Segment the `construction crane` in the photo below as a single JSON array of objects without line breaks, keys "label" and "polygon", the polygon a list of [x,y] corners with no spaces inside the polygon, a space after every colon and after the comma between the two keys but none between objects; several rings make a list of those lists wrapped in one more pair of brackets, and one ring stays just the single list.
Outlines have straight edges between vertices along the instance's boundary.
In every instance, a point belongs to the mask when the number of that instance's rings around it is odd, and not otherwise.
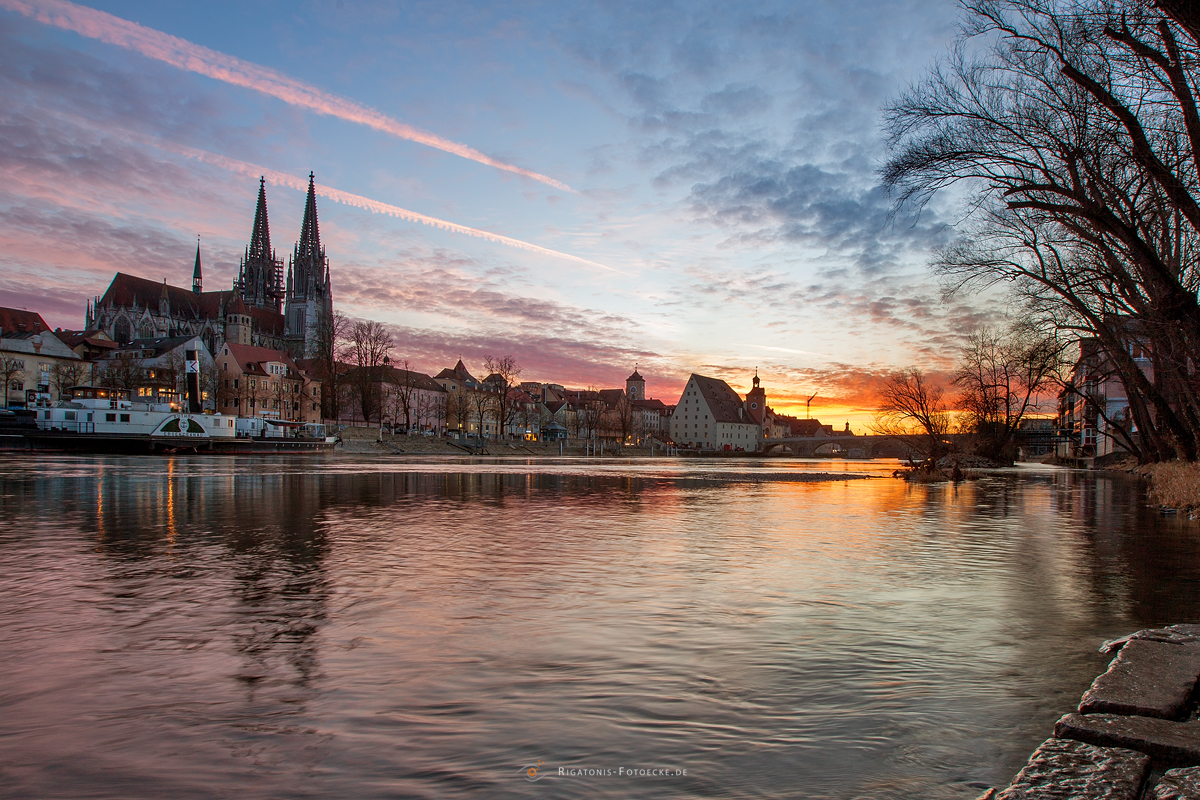
[{"label": "construction crane", "polygon": [[806,402],[806,419],[810,419],[810,408],[812,400],[818,395],[815,392],[814,395],[810,396]]}]

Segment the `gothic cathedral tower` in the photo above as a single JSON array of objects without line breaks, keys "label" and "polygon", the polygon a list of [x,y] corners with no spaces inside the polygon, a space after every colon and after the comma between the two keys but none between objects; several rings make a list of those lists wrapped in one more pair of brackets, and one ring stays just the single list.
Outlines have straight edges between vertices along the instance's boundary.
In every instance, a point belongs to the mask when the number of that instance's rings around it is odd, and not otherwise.
[{"label": "gothic cathedral tower", "polygon": [[314,176],[311,172],[300,238],[289,264],[285,300],[285,339],[287,348],[295,358],[312,358],[318,356],[318,343],[323,326],[331,319],[333,312],[328,260],[320,240],[315,195]]},{"label": "gothic cathedral tower", "polygon": [[234,290],[247,306],[269,309],[279,314],[283,293],[281,283],[282,264],[271,247],[265,193],[265,181],[260,177],[260,188],[251,241],[242,260]]}]

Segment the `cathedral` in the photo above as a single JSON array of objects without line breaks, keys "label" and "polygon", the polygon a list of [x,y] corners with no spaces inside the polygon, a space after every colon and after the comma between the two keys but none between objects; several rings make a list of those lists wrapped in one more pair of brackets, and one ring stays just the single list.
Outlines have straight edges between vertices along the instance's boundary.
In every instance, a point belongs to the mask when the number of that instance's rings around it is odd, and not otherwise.
[{"label": "cathedral", "polygon": [[201,256],[198,243],[191,290],[118,272],[104,295],[88,303],[84,330],[101,330],[119,344],[141,339],[175,336],[198,336],[212,353],[227,342],[287,351],[296,359],[316,357],[322,325],[332,316],[332,298],[328,259],[320,241],[313,176],[311,172],[300,238],[289,260],[285,284],[281,262],[271,245],[264,180],[261,179],[250,244],[245,251],[232,290],[203,292]]}]

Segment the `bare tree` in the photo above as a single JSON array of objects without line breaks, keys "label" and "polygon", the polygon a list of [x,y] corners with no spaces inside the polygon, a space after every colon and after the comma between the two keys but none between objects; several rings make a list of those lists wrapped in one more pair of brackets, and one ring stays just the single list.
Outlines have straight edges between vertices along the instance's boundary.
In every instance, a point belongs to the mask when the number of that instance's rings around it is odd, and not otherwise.
[{"label": "bare tree", "polygon": [[626,393],[622,395],[610,412],[613,429],[620,443],[624,444],[634,434],[634,422],[635,408],[630,397]]},{"label": "bare tree", "polygon": [[0,358],[0,377],[3,377],[5,398],[5,408],[9,403],[9,393],[10,387],[16,375],[23,373],[24,369],[24,360],[19,358],[6,356]]},{"label": "bare tree", "polygon": [[81,360],[56,360],[53,365],[51,379],[57,394],[61,398],[66,390],[74,386],[82,385],[90,372],[90,364]]},{"label": "bare tree", "polygon": [[355,393],[367,427],[374,416],[382,426],[382,415],[380,391],[386,362],[393,346],[392,336],[381,323],[373,321],[357,321],[351,327],[349,347],[356,368],[352,375]]},{"label": "bare tree", "polygon": [[477,421],[480,438],[486,438],[487,422],[490,416],[494,421],[496,411],[495,392],[478,389],[474,389],[467,392],[470,404],[470,412]]},{"label": "bare tree", "polygon": [[418,391],[415,403],[416,426],[427,426],[435,432],[439,432],[444,428],[447,414],[447,397],[445,393],[439,393],[435,394],[427,391]]},{"label": "bare tree", "polygon": [[943,388],[930,383],[922,371],[916,368],[907,368],[888,377],[880,394],[880,403],[875,419],[869,427],[877,434],[899,438],[924,454],[927,459],[935,461],[948,451],[946,439],[952,423],[952,416],[946,405]]},{"label": "bare tree", "polygon": [[[964,246],[945,253],[939,264],[958,286],[1019,278],[1014,287],[1043,303],[1043,309],[1069,329],[1100,339],[1110,350],[1128,393],[1146,458],[1195,458],[1200,440],[1200,409],[1190,370],[1200,356],[1200,304],[1196,295],[1200,246],[1200,118],[1192,82],[1200,47],[1191,6],[1170,2],[1152,4],[1125,0],[979,0],[967,3],[963,35],[954,54],[889,109],[889,127],[896,153],[884,169],[885,182],[905,201],[921,205],[944,186],[967,183],[977,226]],[[1119,352],[1132,336],[1152,350],[1155,369],[1153,383]]]},{"label": "bare tree", "polygon": [[974,333],[962,349],[957,370],[952,378],[959,390],[958,404],[967,417],[966,423],[976,436],[976,453],[995,461],[1011,461],[1011,450],[1021,420],[1035,408],[1047,390],[1061,386],[1062,371],[1066,366],[1063,343],[1053,336],[1045,334],[1025,319],[998,330],[984,328]]},{"label": "bare tree", "polygon": [[590,440],[594,442],[598,440],[603,421],[604,411],[603,403],[599,398],[598,389],[592,385],[585,393],[580,391],[578,400],[575,407],[579,438]]},{"label": "bare tree", "polygon": [[531,432],[537,431],[540,440],[541,416],[542,404],[535,401],[530,402],[531,399],[523,399],[518,404],[516,414],[524,430]]},{"label": "bare tree", "polygon": [[317,347],[315,375],[321,382],[321,405],[323,418],[336,420],[340,417],[341,409],[347,393],[343,387],[344,373],[341,363],[346,358],[347,344],[351,324],[342,313],[336,311],[329,315],[322,316],[317,328]]},{"label": "bare tree", "polygon": [[418,374],[411,371],[408,360],[403,360],[400,368],[391,370],[390,375],[393,385],[389,388],[393,396],[393,417],[403,415],[405,432],[410,431],[413,425],[413,418],[419,394],[417,390]]},{"label": "bare tree", "polygon": [[464,387],[454,389],[453,385],[445,398],[447,424],[456,426],[461,438],[469,432],[469,426],[473,407],[471,391]]},{"label": "bare tree", "polygon": [[220,392],[220,375],[215,360],[201,358],[199,365],[201,399],[205,402],[211,400],[214,410],[220,410],[216,403]]},{"label": "bare tree", "polygon": [[509,355],[497,357],[488,355],[484,360],[484,367],[488,374],[488,380],[496,388],[495,397],[493,402],[498,438],[503,437],[514,418],[515,402],[511,390],[516,384],[522,370],[514,356]]},{"label": "bare tree", "polygon": [[118,354],[106,359],[102,372],[102,385],[113,388],[126,390],[132,395],[140,387],[144,385],[146,370],[144,360],[140,357]]}]

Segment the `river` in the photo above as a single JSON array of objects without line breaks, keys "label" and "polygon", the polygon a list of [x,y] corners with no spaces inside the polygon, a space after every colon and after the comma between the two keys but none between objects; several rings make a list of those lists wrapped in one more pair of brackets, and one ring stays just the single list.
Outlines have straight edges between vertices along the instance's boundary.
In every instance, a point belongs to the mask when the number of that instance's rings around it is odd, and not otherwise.
[{"label": "river", "polygon": [[[0,478],[0,795],[7,797],[820,798],[974,798],[985,786],[1004,785],[1105,665],[1100,641],[1140,628],[1200,620],[1200,523],[1153,510],[1130,478],[1033,467],[998,471],[968,484],[912,486],[888,477],[889,463],[837,461],[521,460],[201,457],[4,457]],[[869,479],[804,482],[791,479],[811,471],[872,475]]]}]

